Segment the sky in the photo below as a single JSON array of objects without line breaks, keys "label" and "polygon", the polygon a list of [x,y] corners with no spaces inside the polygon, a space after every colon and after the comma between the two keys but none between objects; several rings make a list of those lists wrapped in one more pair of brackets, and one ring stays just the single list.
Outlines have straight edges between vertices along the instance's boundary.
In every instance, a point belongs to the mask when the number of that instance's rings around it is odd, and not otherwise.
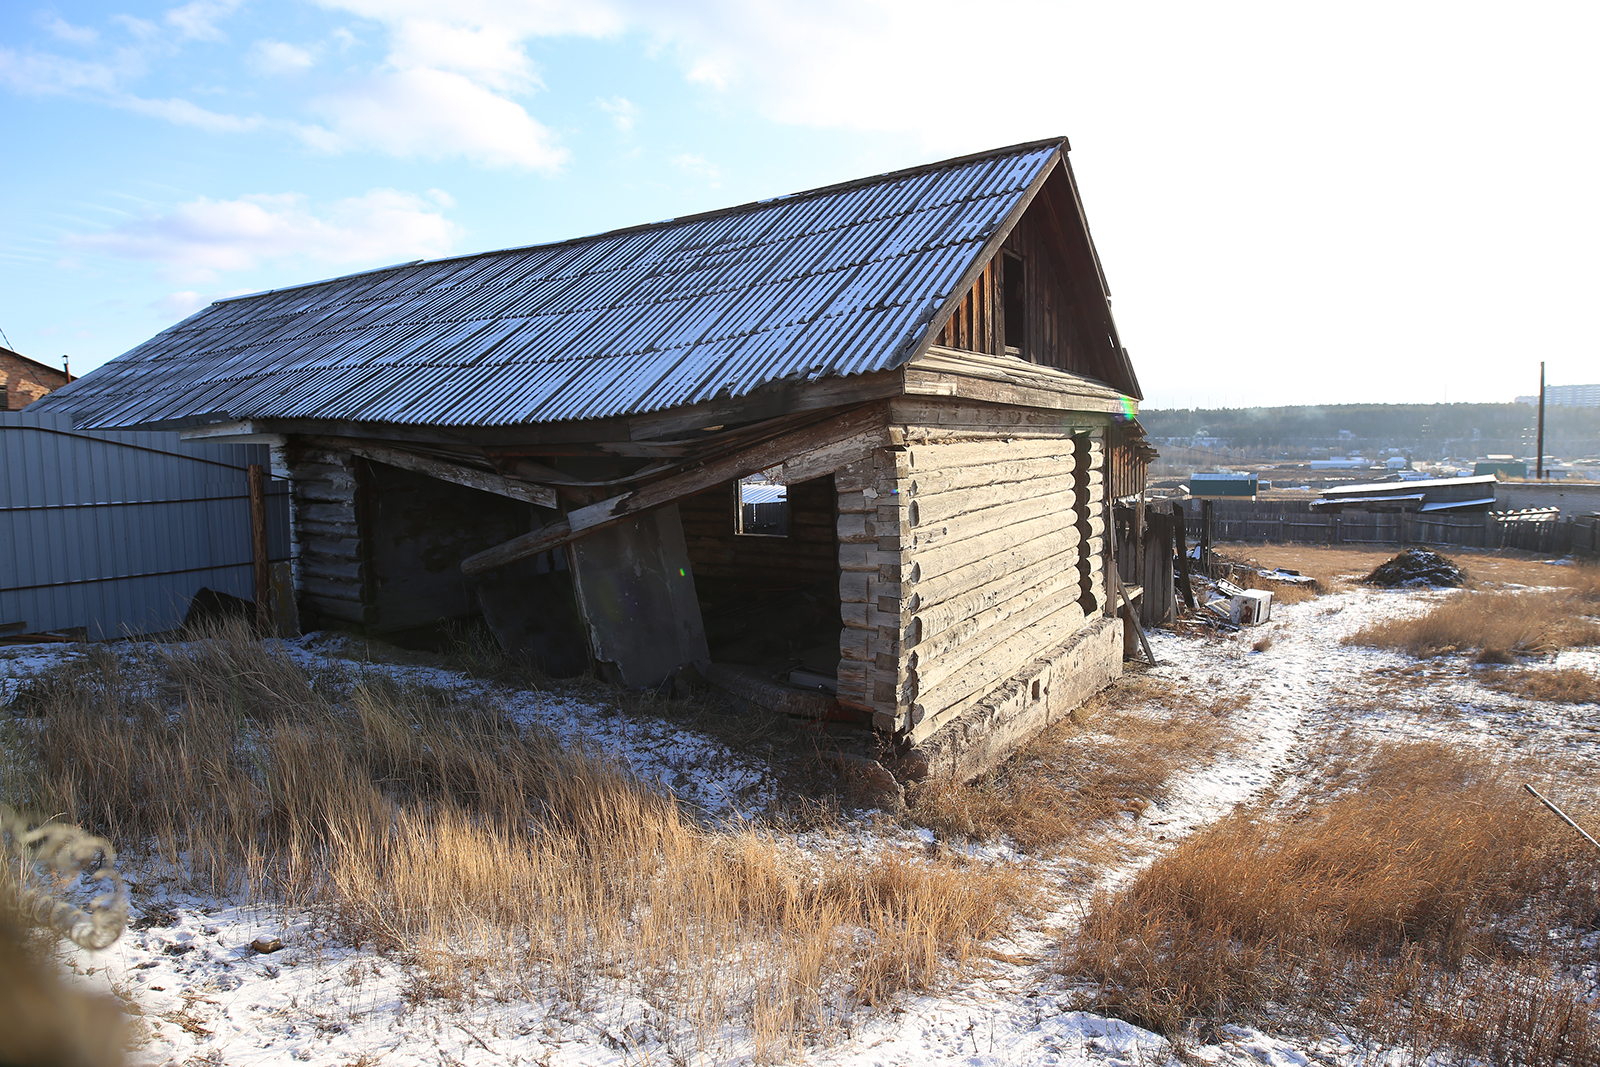
[{"label": "sky", "polygon": [[1536,390],[1541,359],[1552,384],[1600,381],[1594,305],[1600,286],[1600,5],[1592,3],[1101,3],[707,0],[195,0],[189,3],[13,1],[0,9],[0,204],[0,339],[27,356],[83,374],[217,299],[406,261],[545,242],[722,207],[1028,140],[1065,135],[1124,341],[1151,408],[1378,402],[1501,402]]}]

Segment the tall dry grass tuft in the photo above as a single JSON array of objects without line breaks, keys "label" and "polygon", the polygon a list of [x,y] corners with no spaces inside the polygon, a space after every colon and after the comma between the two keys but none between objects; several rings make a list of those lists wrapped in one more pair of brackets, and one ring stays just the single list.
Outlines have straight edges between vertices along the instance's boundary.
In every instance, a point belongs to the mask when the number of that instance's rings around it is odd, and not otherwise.
[{"label": "tall dry grass tuft", "polygon": [[1422,616],[1386,620],[1370,625],[1344,639],[1346,643],[1401,650],[1419,658],[1457,652],[1475,652],[1480,662],[1508,662],[1516,654],[1544,654],[1566,648],[1600,644],[1600,623],[1584,615],[1580,593],[1569,588],[1512,592],[1474,591],[1452,595]]},{"label": "tall dry grass tuft", "polygon": [[1560,978],[1561,965],[1582,954],[1575,931],[1587,929],[1600,903],[1600,854],[1523,797],[1497,767],[1433,744],[1384,749],[1367,766],[1368,786],[1293,821],[1235,817],[1195,837],[1152,865],[1120,893],[1100,896],[1065,956],[1067,969],[1093,982],[1099,1006],[1173,1034],[1191,1022],[1262,1018],[1266,1012],[1293,1013],[1427,1054],[1440,1049],[1508,1062],[1551,1065],[1600,1055],[1600,1029],[1581,990]]},{"label": "tall dry grass tuft", "polygon": [[969,784],[939,778],[921,784],[910,797],[910,818],[946,837],[983,840],[1004,834],[1029,853],[1071,846],[1086,849],[1106,831],[1108,822],[1126,814],[1138,814],[1167,798],[1170,781],[1180,769],[1209,761],[1233,742],[1226,716],[1242,702],[1237,698],[1176,689],[1166,683],[1130,675],[1097,695],[1067,718],[1054,723],[1003,765]]},{"label": "tall dry grass tuft", "polygon": [[890,854],[838,858],[808,854],[759,831],[710,832],[683,815],[671,797],[640,782],[599,754],[570,748],[488,704],[399,687],[383,676],[331,672],[311,680],[286,654],[239,631],[139,655],[100,649],[32,685],[25,702],[31,716],[0,764],[4,787],[28,802],[148,849],[152,860],[197,889],[320,911],[348,940],[407,955],[425,969],[416,995],[549,994],[582,1006],[607,989],[633,990],[659,1006],[669,1039],[708,1043],[733,1024],[745,1028],[765,1058],[826,1034],[855,1004],[879,1002],[899,989],[931,987],[964,963],[976,942],[997,932],[1027,890],[1012,874]]}]

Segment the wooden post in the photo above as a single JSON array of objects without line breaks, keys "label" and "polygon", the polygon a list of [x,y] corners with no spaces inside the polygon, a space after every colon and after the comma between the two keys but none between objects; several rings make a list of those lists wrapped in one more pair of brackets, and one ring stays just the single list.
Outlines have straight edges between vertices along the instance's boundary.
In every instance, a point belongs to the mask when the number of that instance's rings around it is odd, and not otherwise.
[{"label": "wooden post", "polygon": [[1204,498],[1201,503],[1200,564],[1203,572],[1208,576],[1212,575],[1211,566],[1211,557],[1213,537],[1213,525],[1214,519],[1213,500]]},{"label": "wooden post", "polygon": [[269,603],[271,592],[268,555],[264,474],[262,464],[249,464],[248,473],[256,627],[263,634],[268,632],[271,619]]},{"label": "wooden post", "polygon": [[1145,582],[1143,571],[1144,565],[1145,507],[1145,492],[1142,487],[1135,501],[1133,521],[1133,572],[1132,576],[1134,583],[1143,586]]},{"label": "wooden post", "polygon": [[1544,478],[1543,460],[1545,419],[1545,364],[1541,360],[1536,440],[1536,480],[1541,482]]},{"label": "wooden post", "polygon": [[1173,531],[1179,578],[1179,589],[1187,607],[1193,610],[1196,606],[1191,584],[1186,539],[1186,517],[1185,510],[1181,502],[1173,501]]}]

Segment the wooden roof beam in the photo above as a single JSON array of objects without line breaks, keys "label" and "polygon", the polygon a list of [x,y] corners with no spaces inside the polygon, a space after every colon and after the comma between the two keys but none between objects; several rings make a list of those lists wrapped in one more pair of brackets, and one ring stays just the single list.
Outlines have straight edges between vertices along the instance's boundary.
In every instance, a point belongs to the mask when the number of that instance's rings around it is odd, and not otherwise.
[{"label": "wooden roof beam", "polygon": [[640,488],[573,511],[543,527],[466,558],[461,565],[463,573],[474,576],[563,545],[591,533],[621,523],[645,511],[668,505],[711,487],[781,465],[787,482],[801,481],[829,473],[883,443],[887,437],[887,413],[883,405],[871,403],[814,425],[795,430]]}]

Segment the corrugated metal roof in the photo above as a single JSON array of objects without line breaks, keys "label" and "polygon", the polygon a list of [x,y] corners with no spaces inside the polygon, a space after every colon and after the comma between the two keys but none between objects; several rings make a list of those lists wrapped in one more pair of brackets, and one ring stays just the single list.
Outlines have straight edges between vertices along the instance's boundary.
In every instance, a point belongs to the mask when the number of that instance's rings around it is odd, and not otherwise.
[{"label": "corrugated metal roof", "polygon": [[234,419],[315,418],[436,426],[501,426],[645,413],[751,391],[769,382],[891,370],[912,356],[935,314],[996,231],[1064,145],[1052,139],[703,215],[554,244],[404,265],[218,302],[39,402],[39,410],[73,413],[82,426],[126,426]]}]

